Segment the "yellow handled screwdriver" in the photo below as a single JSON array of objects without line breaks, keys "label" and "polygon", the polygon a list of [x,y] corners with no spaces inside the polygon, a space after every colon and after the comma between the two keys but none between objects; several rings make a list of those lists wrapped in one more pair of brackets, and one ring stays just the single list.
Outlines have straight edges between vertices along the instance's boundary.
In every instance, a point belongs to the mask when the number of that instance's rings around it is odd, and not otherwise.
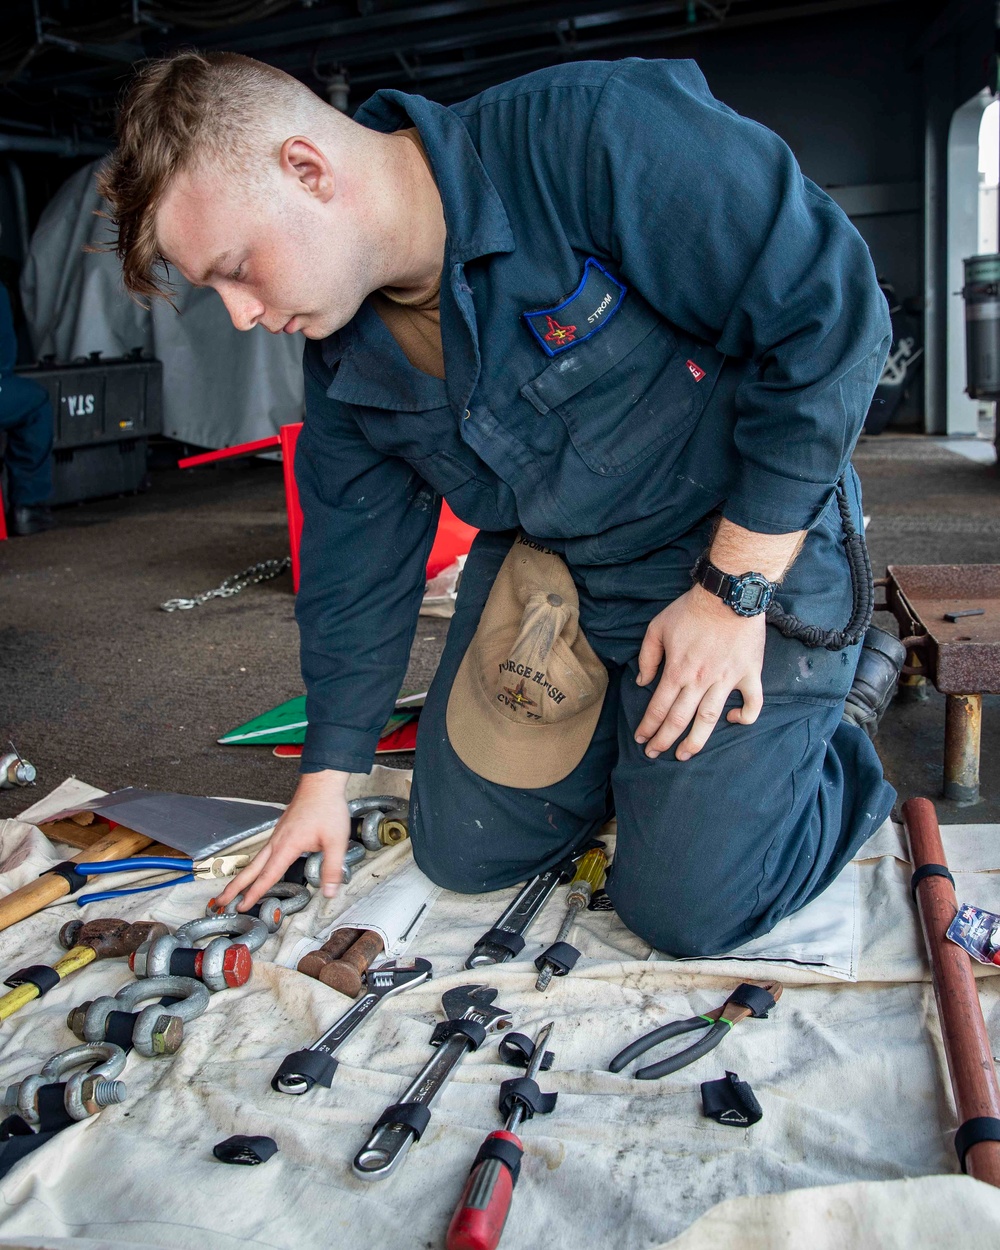
[{"label": "yellow handled screwdriver", "polygon": [[577,864],[575,875],[570,883],[567,896],[567,909],[555,941],[535,962],[539,972],[535,988],[540,991],[545,991],[554,975],[565,975],[574,965],[580,953],[566,941],[579,912],[587,907],[594,891],[603,886],[608,862],[605,848],[601,845],[586,852]]}]

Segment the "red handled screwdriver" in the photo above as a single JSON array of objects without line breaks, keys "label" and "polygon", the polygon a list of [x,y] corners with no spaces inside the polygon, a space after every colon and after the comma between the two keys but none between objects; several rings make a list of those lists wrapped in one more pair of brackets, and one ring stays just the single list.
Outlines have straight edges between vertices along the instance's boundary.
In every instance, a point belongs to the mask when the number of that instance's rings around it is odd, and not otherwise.
[{"label": "red handled screwdriver", "polygon": [[[492,1132],[485,1139],[479,1153],[480,1157],[496,1142],[514,1162],[510,1164],[498,1157],[488,1155],[474,1166],[467,1180],[446,1236],[446,1250],[496,1250],[509,1213],[519,1160],[524,1148],[515,1131],[524,1117],[525,1107],[523,1102],[516,1100],[503,1129]],[[527,1079],[534,1080],[540,1071],[545,1054],[545,1048],[553,1028],[552,1021],[540,1029],[526,1072]]]}]

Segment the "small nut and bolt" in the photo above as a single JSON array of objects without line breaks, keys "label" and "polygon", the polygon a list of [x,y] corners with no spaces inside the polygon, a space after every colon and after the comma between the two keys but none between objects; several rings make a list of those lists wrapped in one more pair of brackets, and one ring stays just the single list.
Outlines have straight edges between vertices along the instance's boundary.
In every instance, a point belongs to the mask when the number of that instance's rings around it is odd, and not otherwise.
[{"label": "small nut and bolt", "polygon": [[84,1025],[87,1012],[91,1005],[91,1001],[87,1001],[73,1008],[68,1014],[66,1022],[69,1029],[73,1034],[82,1040],[84,1039]]},{"label": "small nut and bolt", "polygon": [[81,1101],[86,1110],[93,1115],[104,1107],[124,1102],[127,1096],[127,1087],[123,1081],[89,1076],[81,1084]]},{"label": "small nut and bolt", "polygon": [[393,818],[387,818],[380,823],[379,830],[379,841],[384,846],[390,846],[400,843],[408,838],[408,827],[405,821]]},{"label": "small nut and bolt", "polygon": [[178,1016],[163,1015],[158,1018],[152,1032],[152,1050],[154,1055],[170,1055],[178,1052],[183,1040],[183,1022]]}]

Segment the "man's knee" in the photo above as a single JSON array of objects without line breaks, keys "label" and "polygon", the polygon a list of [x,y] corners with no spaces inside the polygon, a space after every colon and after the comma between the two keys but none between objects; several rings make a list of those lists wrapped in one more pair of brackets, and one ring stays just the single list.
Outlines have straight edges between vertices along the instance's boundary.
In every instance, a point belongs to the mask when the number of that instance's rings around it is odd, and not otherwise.
[{"label": "man's knee", "polygon": [[452,892],[463,894],[478,894],[494,887],[486,884],[482,865],[470,863],[450,844],[435,846],[433,839],[425,837],[411,824],[411,839],[414,859],[418,867],[435,885]]},{"label": "man's knee", "polygon": [[415,862],[422,872],[437,885],[454,893],[475,894],[501,888],[508,884],[508,865],[499,852],[504,840],[488,833],[489,815],[479,807],[481,817],[475,817],[451,807],[444,808],[440,802],[429,809],[421,800],[419,788],[415,786],[411,796],[409,832]]}]

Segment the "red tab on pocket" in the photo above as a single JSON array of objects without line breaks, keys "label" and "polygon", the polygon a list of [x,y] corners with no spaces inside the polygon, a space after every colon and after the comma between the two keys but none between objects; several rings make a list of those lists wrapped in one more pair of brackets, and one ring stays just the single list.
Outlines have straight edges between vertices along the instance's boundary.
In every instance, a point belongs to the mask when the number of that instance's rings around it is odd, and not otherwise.
[{"label": "red tab on pocket", "polygon": [[700,382],[705,377],[705,371],[701,368],[692,360],[688,359],[686,362],[687,367],[696,382]]}]

